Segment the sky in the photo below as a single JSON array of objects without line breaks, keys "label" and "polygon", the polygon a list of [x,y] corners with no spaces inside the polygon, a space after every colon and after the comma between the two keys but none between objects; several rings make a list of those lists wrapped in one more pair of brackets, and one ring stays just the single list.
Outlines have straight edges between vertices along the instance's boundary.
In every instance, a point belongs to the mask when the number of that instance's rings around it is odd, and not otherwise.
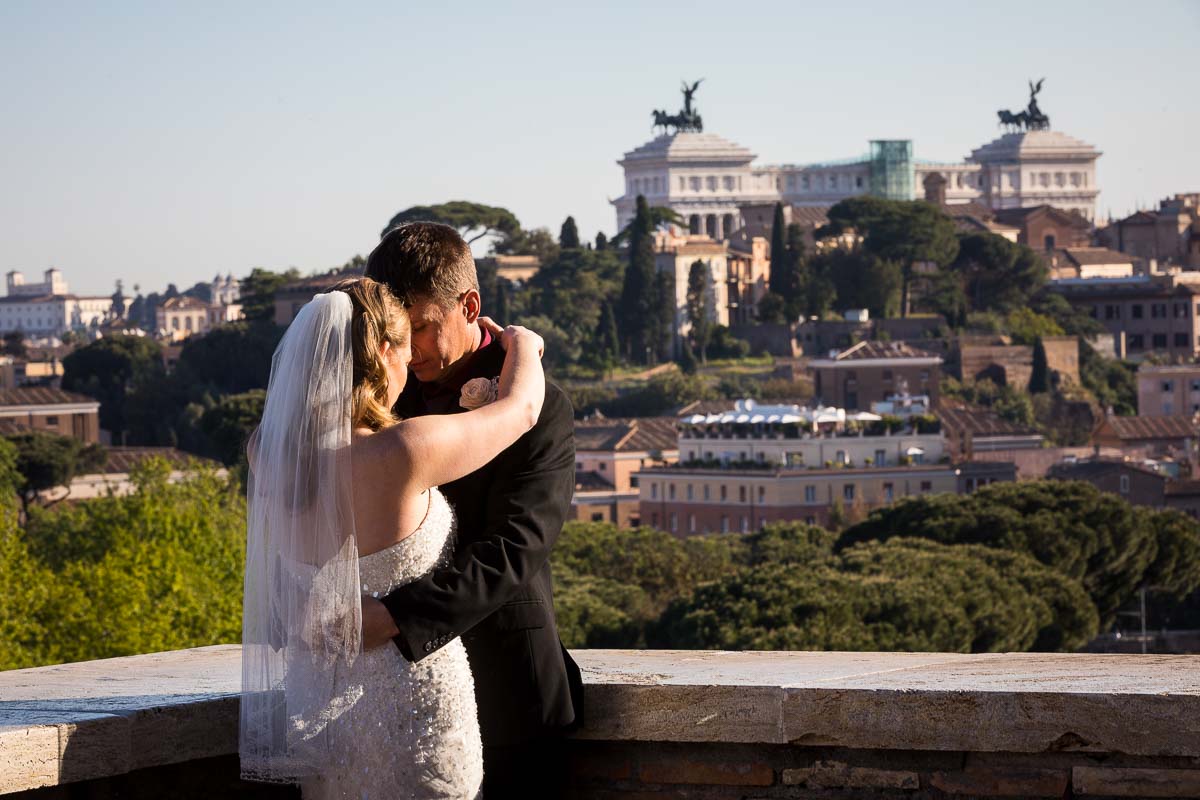
[{"label": "sky", "polygon": [[953,2],[624,3],[382,3],[105,3],[0,1],[0,186],[0,270],[20,270],[33,281],[49,266],[60,267],[74,292],[110,294],[117,279],[146,293],[260,268],[323,271],[371,249],[388,218],[408,206],[462,199],[507,207],[527,226],[557,229],[569,213],[587,238],[616,228],[610,199],[622,193],[621,155],[650,139],[651,109],[680,107],[679,81],[705,79],[694,99],[708,130],[752,149],[760,163],[805,163],[857,156],[873,138],[911,138],[918,158],[955,161],[999,135],[995,110],[1025,107],[1028,79],[1047,78],[1038,102],[1057,129],[1099,147],[1100,214],[1122,215],[1180,191],[1200,191],[1200,108],[1187,70],[1200,35],[1200,0],[969,3]]}]

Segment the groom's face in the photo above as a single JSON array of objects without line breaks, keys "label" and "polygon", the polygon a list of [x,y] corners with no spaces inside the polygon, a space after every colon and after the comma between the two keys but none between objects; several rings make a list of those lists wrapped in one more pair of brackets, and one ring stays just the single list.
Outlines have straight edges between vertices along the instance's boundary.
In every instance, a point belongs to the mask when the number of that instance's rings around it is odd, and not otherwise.
[{"label": "groom's face", "polygon": [[454,305],[447,307],[439,304],[431,298],[422,296],[415,299],[408,308],[411,327],[411,345],[412,357],[408,367],[420,382],[436,382],[444,379],[452,370],[453,365],[466,355],[473,343],[472,328],[476,323],[479,312],[479,297],[476,291],[470,290],[462,294]]}]

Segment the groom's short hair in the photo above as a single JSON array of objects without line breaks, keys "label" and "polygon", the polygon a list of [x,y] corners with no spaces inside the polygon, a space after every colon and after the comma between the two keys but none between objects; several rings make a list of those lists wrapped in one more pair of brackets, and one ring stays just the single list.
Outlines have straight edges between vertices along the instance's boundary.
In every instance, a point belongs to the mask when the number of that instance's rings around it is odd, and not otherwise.
[{"label": "groom's short hair", "polygon": [[444,224],[431,222],[411,222],[397,226],[386,233],[379,244],[368,256],[365,273],[367,277],[386,284],[405,305],[411,305],[417,298],[428,297],[443,307],[451,306],[469,289],[479,290],[475,263],[469,246],[456,229]]}]

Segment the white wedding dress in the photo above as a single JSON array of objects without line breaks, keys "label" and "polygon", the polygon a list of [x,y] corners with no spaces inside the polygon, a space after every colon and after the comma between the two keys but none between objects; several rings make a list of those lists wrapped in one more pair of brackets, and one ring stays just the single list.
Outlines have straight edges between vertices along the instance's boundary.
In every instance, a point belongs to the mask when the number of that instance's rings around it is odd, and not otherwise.
[{"label": "white wedding dress", "polygon": [[[362,685],[362,694],[349,710],[332,722],[335,764],[326,774],[302,784],[303,799],[350,798],[357,800],[387,800],[391,798],[473,798],[478,795],[483,777],[482,749],[472,675],[464,646],[457,638],[415,664],[409,663],[392,643],[362,653],[356,664],[353,683]],[[428,515],[416,531],[393,546],[358,560],[363,592],[380,598],[397,587],[422,577],[450,557],[456,524],[452,509],[438,489],[430,489]]]}]

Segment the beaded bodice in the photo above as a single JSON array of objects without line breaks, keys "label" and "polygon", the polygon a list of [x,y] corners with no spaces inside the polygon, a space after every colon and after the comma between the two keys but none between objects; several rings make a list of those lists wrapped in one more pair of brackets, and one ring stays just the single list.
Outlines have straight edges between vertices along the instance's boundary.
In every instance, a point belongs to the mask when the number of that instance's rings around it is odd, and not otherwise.
[{"label": "beaded bodice", "polygon": [[[456,638],[416,663],[408,663],[392,643],[364,651],[353,669],[363,689],[351,712],[340,715],[334,725],[334,759],[326,771],[303,785],[303,800],[361,800],[365,798],[401,798],[415,800],[476,797],[482,781],[482,747],[478,725],[473,680],[465,649]],[[359,559],[360,581],[364,592],[377,597],[418,579],[450,559],[456,525],[452,509],[438,489],[430,489],[428,514],[417,530],[396,544]]]},{"label": "beaded bodice", "polygon": [[453,545],[456,527],[453,511],[439,490],[431,487],[427,514],[417,530],[390,547],[360,558],[359,563],[360,578],[364,592],[375,597],[383,596],[397,587],[418,579],[436,567],[448,561]]}]

